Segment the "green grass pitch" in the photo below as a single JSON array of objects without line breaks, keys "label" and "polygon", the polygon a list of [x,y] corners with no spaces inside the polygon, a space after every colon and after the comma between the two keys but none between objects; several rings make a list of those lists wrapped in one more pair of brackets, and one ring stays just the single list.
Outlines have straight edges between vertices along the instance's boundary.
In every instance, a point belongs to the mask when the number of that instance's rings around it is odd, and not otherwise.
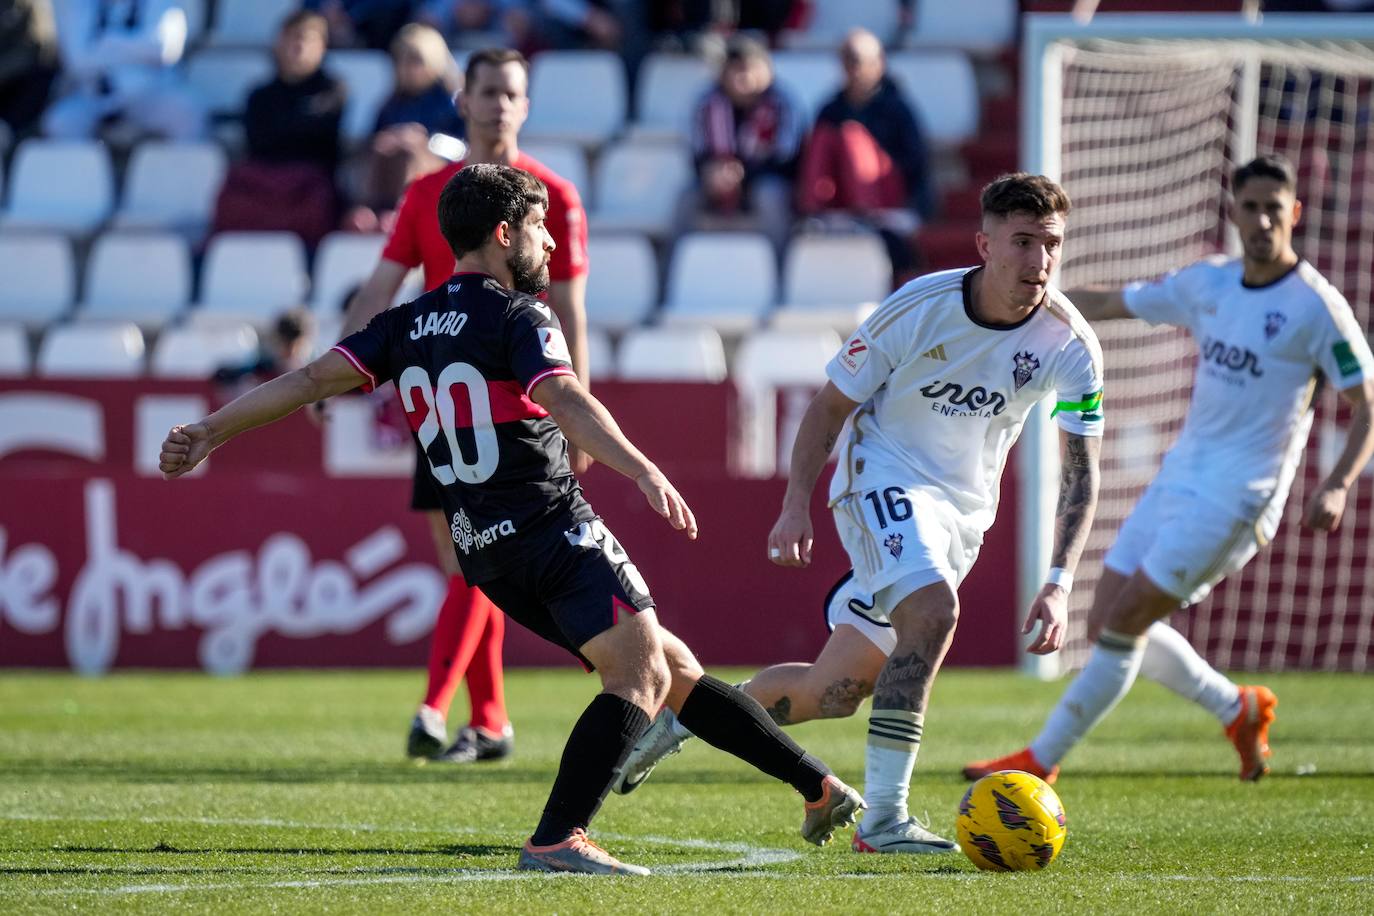
[{"label": "green grass pitch", "polygon": [[[517,730],[517,755],[510,761],[463,768],[410,764],[400,752],[423,672],[294,672],[221,680],[198,675],[123,674],[96,681],[45,673],[0,673],[0,912],[192,912],[719,913],[1367,913],[1374,911],[1374,678],[1349,675],[1282,675],[1264,679],[1280,695],[1272,775],[1255,786],[1236,781],[1234,753],[1210,717],[1152,684],[1142,683],[1071,758],[1058,787],[1070,821],[1066,849],[1049,871],[1033,874],[980,873],[961,855],[905,858],[853,855],[847,832],[823,850],[799,840],[800,798],[789,789],[696,741],[629,798],[611,796],[594,825],[594,835],[616,854],[660,872],[648,879],[529,875],[513,871],[518,850],[542,808],[566,731],[597,686],[580,672],[517,672],[507,683]],[[951,671],[938,679],[912,793],[912,810],[952,836],[964,760],[1022,746],[1063,688],[1006,673]],[[808,724],[791,733],[846,778],[861,786],[865,714],[847,721]]]}]

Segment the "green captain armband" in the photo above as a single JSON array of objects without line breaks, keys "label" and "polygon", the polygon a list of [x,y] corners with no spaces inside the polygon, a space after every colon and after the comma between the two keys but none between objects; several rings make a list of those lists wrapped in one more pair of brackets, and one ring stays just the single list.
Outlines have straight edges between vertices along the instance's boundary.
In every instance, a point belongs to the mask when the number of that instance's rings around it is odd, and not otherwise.
[{"label": "green captain armband", "polygon": [[1051,418],[1064,411],[1086,413],[1100,410],[1103,394],[1102,389],[1084,396],[1081,401],[1058,401],[1051,413]]}]

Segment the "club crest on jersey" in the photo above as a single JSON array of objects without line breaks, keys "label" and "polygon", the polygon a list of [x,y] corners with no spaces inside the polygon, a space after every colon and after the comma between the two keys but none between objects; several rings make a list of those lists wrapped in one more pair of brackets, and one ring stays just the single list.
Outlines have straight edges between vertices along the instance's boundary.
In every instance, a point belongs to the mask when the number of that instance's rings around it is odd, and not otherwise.
[{"label": "club crest on jersey", "polygon": [[887,549],[894,559],[899,559],[903,549],[902,545],[903,537],[900,533],[893,533],[886,538],[883,546]]},{"label": "club crest on jersey", "polygon": [[1280,332],[1286,321],[1286,317],[1282,312],[1272,311],[1266,314],[1266,318],[1264,332],[1267,340],[1273,340]]},{"label": "club crest on jersey", "polygon": [[1035,370],[1041,366],[1040,361],[1029,351],[1014,354],[1014,366],[1013,377],[1015,389],[1019,390],[1030,381]]},{"label": "club crest on jersey", "polygon": [[869,346],[862,336],[857,335],[844,345],[839,357],[841,363],[851,375],[856,376],[867,360],[869,353]]}]

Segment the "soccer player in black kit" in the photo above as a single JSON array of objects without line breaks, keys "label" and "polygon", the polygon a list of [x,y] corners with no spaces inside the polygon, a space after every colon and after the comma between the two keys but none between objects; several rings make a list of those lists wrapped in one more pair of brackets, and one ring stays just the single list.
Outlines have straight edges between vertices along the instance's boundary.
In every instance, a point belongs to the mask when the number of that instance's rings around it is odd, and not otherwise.
[{"label": "soccer player in black kit", "polygon": [[666,477],[626,439],[607,410],[578,384],[557,319],[535,296],[549,284],[547,263],[555,244],[542,225],[548,194],[537,177],[507,166],[480,163],[462,169],[446,184],[439,201],[439,224],[458,261],[452,279],[415,300],[382,313],[309,366],[267,382],[195,424],[173,427],[162,447],[160,469],[169,480],[184,475],[227,440],[323,398],[395,380],[414,432],[435,476],[464,575],[516,621],[575,655],[590,670],[599,671],[603,687],[572,728],[542,819],[519,856],[520,869],[646,875],[648,869],[620,862],[587,838],[587,827],[609,790],[614,773],[664,702],[696,735],[796,788],[806,799],[802,836],[821,846],[864,807],[861,797],[780,731],[760,705],[739,690],[704,673],[688,648],[658,623],[647,585],[623,549],[584,498],[567,462],[568,441],[635,482],[655,511],[694,540],[698,531],[691,510]]}]

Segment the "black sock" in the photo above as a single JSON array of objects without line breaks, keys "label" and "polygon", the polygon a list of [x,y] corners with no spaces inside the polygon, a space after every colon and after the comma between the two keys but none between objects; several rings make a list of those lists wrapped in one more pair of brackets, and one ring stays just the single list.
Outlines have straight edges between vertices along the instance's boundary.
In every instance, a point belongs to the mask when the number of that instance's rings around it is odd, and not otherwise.
[{"label": "black sock", "polygon": [[820,761],[810,755],[783,733],[759,703],[740,690],[708,675],[703,675],[683,703],[678,718],[682,725],[706,742],[751,764],[763,772],[793,786],[811,803],[822,797],[822,781],[831,771]]},{"label": "black sock", "polygon": [[539,846],[561,843],[577,828],[586,828],[603,801],[610,787],[614,773],[649,726],[650,720],[647,714],[635,704],[613,694],[601,693],[594,698],[574,726],[565,745],[558,773],[532,842]]}]

